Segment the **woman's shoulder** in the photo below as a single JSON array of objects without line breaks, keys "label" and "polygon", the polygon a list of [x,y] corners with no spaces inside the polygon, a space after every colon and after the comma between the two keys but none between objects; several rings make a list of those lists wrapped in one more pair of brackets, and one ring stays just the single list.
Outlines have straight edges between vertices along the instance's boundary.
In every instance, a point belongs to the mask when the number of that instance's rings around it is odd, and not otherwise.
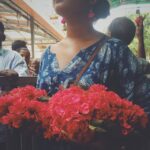
[{"label": "woman's shoulder", "polygon": [[107,49],[109,49],[113,52],[111,53],[115,53],[116,55],[116,53],[121,54],[128,52],[126,53],[132,53],[130,49],[128,47],[128,45],[127,45],[122,41],[118,39],[114,38],[109,38],[107,41],[105,47],[106,45]]},{"label": "woman's shoulder", "polygon": [[41,59],[40,60],[42,61],[48,58],[50,54],[50,45],[46,48],[45,49],[41,55]]},{"label": "woman's shoulder", "polygon": [[52,53],[51,50],[51,46],[53,45],[48,45],[45,49],[43,53],[42,54],[41,58],[46,57],[47,57]]},{"label": "woman's shoulder", "polygon": [[105,52],[107,52],[109,54],[113,61],[114,60],[116,62],[121,60],[124,61],[135,59],[135,56],[125,43],[118,39],[114,38],[109,38],[105,44],[104,46]]},{"label": "woman's shoulder", "polygon": [[56,43],[50,45],[46,48],[45,53],[53,53],[53,54],[57,53],[57,52],[63,44],[63,40],[61,41],[60,41]]},{"label": "woman's shoulder", "polygon": [[54,50],[58,49],[58,48],[61,43],[62,42],[57,42],[57,43],[49,45],[48,46],[44,51],[41,58],[44,59],[45,57],[49,57],[49,56],[57,54],[56,53],[56,51]]},{"label": "woman's shoulder", "polygon": [[127,45],[125,44],[123,44],[125,43],[120,40],[116,38],[108,38],[107,42],[106,43],[108,46],[113,47],[127,47]]}]

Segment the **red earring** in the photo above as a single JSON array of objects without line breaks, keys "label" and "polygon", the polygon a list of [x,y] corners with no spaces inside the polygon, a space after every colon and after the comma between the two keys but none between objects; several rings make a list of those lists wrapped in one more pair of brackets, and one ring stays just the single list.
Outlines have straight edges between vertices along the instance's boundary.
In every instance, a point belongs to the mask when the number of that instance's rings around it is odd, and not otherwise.
[{"label": "red earring", "polygon": [[63,25],[63,30],[66,31],[66,22],[64,18],[62,18],[61,22]]},{"label": "red earring", "polygon": [[96,15],[95,14],[92,9],[89,11],[88,17],[91,18],[92,18]]},{"label": "red earring", "polygon": [[61,23],[64,24],[66,23],[65,19],[63,18],[62,17]]},{"label": "red earring", "polygon": [[[92,18],[96,15],[95,14],[92,9],[91,9],[88,14],[89,19],[90,18]],[[92,5],[96,5],[95,4],[97,0],[92,0],[91,3]]]}]

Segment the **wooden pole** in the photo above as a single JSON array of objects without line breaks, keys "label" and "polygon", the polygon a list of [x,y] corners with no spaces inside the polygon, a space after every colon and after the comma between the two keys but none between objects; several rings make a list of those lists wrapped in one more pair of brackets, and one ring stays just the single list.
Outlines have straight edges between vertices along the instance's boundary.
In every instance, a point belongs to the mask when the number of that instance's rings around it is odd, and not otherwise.
[{"label": "wooden pole", "polygon": [[35,42],[34,29],[34,20],[32,16],[30,18],[30,23],[31,37],[31,46],[32,54],[32,58],[34,58],[34,48]]}]

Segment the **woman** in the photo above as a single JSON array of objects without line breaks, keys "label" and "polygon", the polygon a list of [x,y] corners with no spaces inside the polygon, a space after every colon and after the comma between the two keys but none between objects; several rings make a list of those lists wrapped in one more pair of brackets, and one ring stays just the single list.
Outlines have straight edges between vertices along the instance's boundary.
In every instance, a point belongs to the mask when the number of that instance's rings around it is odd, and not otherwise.
[{"label": "woman", "polygon": [[[99,18],[105,18],[109,13],[109,3],[104,0],[99,0],[94,2],[93,0],[61,0],[63,1],[57,0],[53,0],[54,7],[57,13],[65,18],[67,26],[67,37],[63,40],[57,44],[53,45],[46,50],[43,56],[41,64],[40,72],[39,74],[37,87],[46,89],[49,93],[49,96],[53,94],[57,91],[60,84],[66,87],[75,80],[76,76],[80,71],[81,69],[86,63],[88,59],[93,52],[98,43],[102,38],[103,34],[98,32],[93,29],[93,22]],[[95,71],[90,69],[90,74],[88,73],[84,79],[79,82],[86,82],[86,78],[90,75],[91,77],[91,71]],[[90,83],[84,83],[88,85],[92,84],[93,79],[89,79]],[[96,78],[94,82],[99,82]],[[92,78],[97,76],[93,75],[92,74]],[[94,65],[92,68],[94,69]],[[93,18],[92,16],[93,13]]]},{"label": "woman", "polygon": [[[107,17],[109,14],[109,4],[107,0],[53,0],[54,7],[57,13],[63,17],[67,25],[67,36],[62,41],[47,48],[42,57],[38,78],[37,87],[43,89],[47,90],[50,96],[57,92],[60,85],[66,88],[76,80],[81,71],[87,63],[102,41],[104,37],[103,34],[98,32],[93,29],[93,22],[98,19]],[[149,79],[139,80],[143,78],[138,72],[138,63],[136,57],[132,53],[127,46],[123,44],[120,40],[114,39],[108,39],[99,50],[97,55],[94,58],[88,67],[79,79],[78,83],[80,86],[87,87],[95,83],[102,84],[106,85],[109,89],[114,91],[118,93],[121,97],[131,100],[145,108],[145,111],[150,112],[150,105],[148,101],[150,97],[150,83]],[[142,85],[142,87],[137,89],[142,91],[139,95],[135,90],[138,85]],[[144,98],[138,100],[138,95],[140,97],[144,94]],[[146,81],[143,83],[140,81]]]},{"label": "woman", "polygon": [[[46,89],[49,93],[49,95],[53,95],[58,89],[60,85],[67,87],[76,80],[76,78],[83,68],[87,63],[94,51],[102,40],[103,34],[98,32],[93,29],[93,22],[100,18],[106,18],[109,14],[109,4],[107,0],[53,0],[54,7],[57,13],[62,16],[65,20],[67,25],[67,36],[60,42],[47,48],[42,58],[38,78],[37,87],[39,88]],[[81,77],[78,83],[79,84],[85,87],[89,87],[91,85],[95,83],[104,84],[110,89],[115,91],[122,97],[132,100],[136,97],[135,92],[135,88],[142,77],[138,72],[138,64],[137,59],[132,53],[127,46],[123,44],[120,40],[114,39],[108,39],[106,43],[102,47],[99,51],[90,65]],[[145,94],[150,99],[150,84],[148,85],[144,83],[147,88],[143,89]],[[145,100],[143,99],[135,102],[140,104],[147,103],[147,99]],[[150,108],[150,104],[146,106]],[[149,82],[148,78],[146,82]]]}]

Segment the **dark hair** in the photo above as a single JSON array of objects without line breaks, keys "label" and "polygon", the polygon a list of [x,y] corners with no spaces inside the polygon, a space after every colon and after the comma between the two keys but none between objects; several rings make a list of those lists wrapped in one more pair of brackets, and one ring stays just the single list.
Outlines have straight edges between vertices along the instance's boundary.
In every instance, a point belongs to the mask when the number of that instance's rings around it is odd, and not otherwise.
[{"label": "dark hair", "polygon": [[26,47],[27,43],[25,41],[21,40],[17,40],[13,42],[12,45],[12,50],[14,50],[18,52],[21,50],[19,49],[26,48],[27,50],[27,45]]},{"label": "dark hair", "polygon": [[110,13],[110,5],[108,1],[106,0],[97,0],[93,8],[93,12],[95,13],[95,19],[97,20],[101,18],[106,18]]},{"label": "dark hair", "polygon": [[132,41],[135,35],[136,30],[136,26],[135,25],[129,18],[125,17],[119,17],[115,19],[114,19],[109,26],[108,29],[111,34],[111,37],[117,38],[121,40],[126,44],[129,45]]},{"label": "dark hair", "polygon": [[1,42],[6,40],[4,39],[6,38],[4,32],[5,29],[3,24],[4,23],[0,22],[0,40]]}]

